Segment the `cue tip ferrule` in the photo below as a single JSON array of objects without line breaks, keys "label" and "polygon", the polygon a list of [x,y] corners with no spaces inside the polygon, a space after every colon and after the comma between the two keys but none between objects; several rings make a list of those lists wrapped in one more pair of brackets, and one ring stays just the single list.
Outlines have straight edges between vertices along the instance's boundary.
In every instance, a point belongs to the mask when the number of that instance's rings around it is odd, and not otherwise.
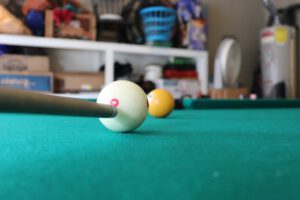
[{"label": "cue tip ferrule", "polygon": [[117,108],[112,106],[112,113],[111,117],[113,117],[117,116],[118,112]]}]

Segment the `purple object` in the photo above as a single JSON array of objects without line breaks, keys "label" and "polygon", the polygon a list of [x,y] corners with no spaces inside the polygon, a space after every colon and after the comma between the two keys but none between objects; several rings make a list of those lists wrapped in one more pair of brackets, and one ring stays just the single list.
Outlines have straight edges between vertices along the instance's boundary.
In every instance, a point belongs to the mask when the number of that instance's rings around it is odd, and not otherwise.
[{"label": "purple object", "polygon": [[177,3],[177,14],[180,22],[188,22],[193,19],[202,19],[206,18],[204,16],[203,5],[202,0],[179,0]]},{"label": "purple object", "polygon": [[182,47],[186,47],[190,49],[201,50],[207,50],[207,30],[206,17],[207,13],[205,13],[205,7],[203,4],[202,0],[178,0],[177,5],[177,14],[181,32],[180,31],[181,39],[180,44]]},{"label": "purple object", "polygon": [[191,20],[188,25],[188,47],[189,49],[198,50],[206,50],[207,48],[207,25],[201,20]]}]

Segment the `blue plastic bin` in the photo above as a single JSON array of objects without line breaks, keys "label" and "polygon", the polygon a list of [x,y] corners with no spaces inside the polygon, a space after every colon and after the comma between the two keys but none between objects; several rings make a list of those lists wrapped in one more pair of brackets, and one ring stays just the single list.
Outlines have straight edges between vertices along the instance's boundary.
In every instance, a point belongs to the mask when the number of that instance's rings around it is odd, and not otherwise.
[{"label": "blue plastic bin", "polygon": [[142,19],[144,31],[146,38],[147,42],[166,42],[170,41],[175,23],[176,19],[176,13],[173,9],[161,6],[156,6],[154,7],[148,7],[141,10],[140,13]]}]

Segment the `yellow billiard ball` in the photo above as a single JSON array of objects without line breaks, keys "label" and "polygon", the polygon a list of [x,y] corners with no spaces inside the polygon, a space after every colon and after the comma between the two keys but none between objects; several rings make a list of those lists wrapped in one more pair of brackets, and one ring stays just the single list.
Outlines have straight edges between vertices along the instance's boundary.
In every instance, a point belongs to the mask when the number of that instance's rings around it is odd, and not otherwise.
[{"label": "yellow billiard ball", "polygon": [[168,91],[164,89],[154,89],[156,90],[152,90],[147,96],[149,107],[148,112],[151,116],[160,118],[168,116],[173,110],[175,106],[175,102],[173,97],[171,93]]}]

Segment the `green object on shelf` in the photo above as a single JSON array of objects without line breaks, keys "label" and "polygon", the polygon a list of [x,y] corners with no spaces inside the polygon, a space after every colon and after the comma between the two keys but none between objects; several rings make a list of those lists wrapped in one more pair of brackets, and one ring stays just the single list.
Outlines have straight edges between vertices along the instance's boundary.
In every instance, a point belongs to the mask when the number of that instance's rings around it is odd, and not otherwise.
[{"label": "green object on shelf", "polygon": [[194,59],[188,58],[177,57],[173,57],[170,62],[172,64],[178,65],[191,64],[195,64],[195,63]]}]

